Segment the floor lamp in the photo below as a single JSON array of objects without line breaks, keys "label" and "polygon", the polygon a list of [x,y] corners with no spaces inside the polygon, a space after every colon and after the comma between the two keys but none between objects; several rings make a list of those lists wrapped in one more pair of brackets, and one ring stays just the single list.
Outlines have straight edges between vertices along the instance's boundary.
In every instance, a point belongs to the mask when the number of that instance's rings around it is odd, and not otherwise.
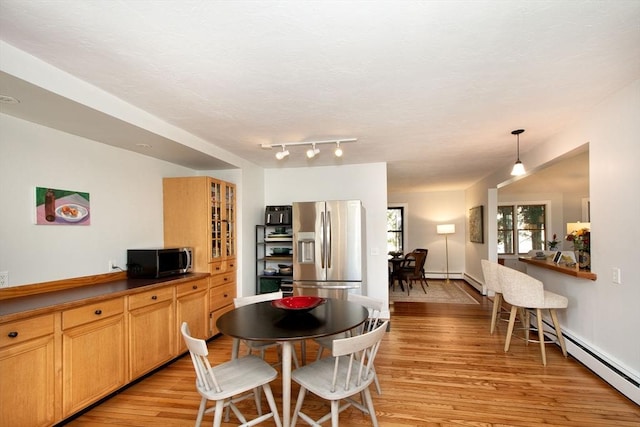
[{"label": "floor lamp", "polygon": [[448,252],[448,234],[455,234],[455,224],[444,224],[440,225],[437,225],[437,234],[445,234],[446,260],[446,282],[444,283],[449,283],[449,275]]}]

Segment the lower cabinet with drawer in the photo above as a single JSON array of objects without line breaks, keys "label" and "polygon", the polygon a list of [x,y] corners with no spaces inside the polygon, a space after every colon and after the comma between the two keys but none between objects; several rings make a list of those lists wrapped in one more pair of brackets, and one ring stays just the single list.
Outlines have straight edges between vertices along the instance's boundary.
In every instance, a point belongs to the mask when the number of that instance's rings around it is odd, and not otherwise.
[{"label": "lower cabinet with drawer", "polygon": [[188,350],[181,334],[180,327],[183,322],[187,322],[189,326],[190,332],[193,337],[205,339],[209,337],[208,315],[209,311],[208,288],[208,278],[181,284],[176,286],[177,343],[178,349],[178,355]]},{"label": "lower cabinet with drawer", "polygon": [[210,315],[210,335],[212,336],[220,332],[216,329],[216,321],[221,315],[234,308],[233,300],[236,296],[236,275],[235,271],[232,271],[221,274],[211,276],[211,283],[209,295],[210,295],[209,305]]},{"label": "lower cabinet with drawer", "polygon": [[[182,321],[187,321],[193,335],[207,337],[211,335],[211,310],[221,313],[223,309],[232,309],[235,292],[235,272],[218,275],[215,299],[209,293],[211,276],[200,275],[192,280],[152,287],[147,290],[137,289],[115,297],[98,298],[64,306],[53,306],[48,314],[36,314],[19,318],[0,316],[0,426],[51,426],[59,423],[144,375],[172,360],[186,350],[178,328]],[[215,303],[210,309],[210,302],[214,299]]]},{"label": "lower cabinet with drawer", "polygon": [[129,336],[129,379],[133,380],[161,365],[176,355],[175,344],[176,330],[174,292],[174,286],[168,286],[128,296]]},{"label": "lower cabinet with drawer", "polygon": [[121,387],[127,383],[126,366],[126,334],[124,312],[124,296],[62,311],[62,362],[63,418],[71,415]]},{"label": "lower cabinet with drawer", "polygon": [[0,324],[0,426],[46,426],[51,425],[56,416],[56,402],[59,402],[59,389],[56,379],[55,340],[55,314],[50,314],[2,324]]}]

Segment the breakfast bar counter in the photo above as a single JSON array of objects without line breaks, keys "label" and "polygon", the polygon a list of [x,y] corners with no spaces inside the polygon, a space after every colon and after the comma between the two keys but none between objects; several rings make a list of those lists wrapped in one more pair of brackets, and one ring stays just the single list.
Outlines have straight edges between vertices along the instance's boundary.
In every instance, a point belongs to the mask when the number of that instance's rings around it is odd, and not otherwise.
[{"label": "breakfast bar counter", "polygon": [[589,270],[583,270],[579,269],[578,265],[571,267],[561,264],[557,264],[547,258],[543,260],[537,259],[533,257],[519,257],[518,260],[527,264],[557,272],[578,278],[591,280],[595,281],[597,279],[597,275]]}]

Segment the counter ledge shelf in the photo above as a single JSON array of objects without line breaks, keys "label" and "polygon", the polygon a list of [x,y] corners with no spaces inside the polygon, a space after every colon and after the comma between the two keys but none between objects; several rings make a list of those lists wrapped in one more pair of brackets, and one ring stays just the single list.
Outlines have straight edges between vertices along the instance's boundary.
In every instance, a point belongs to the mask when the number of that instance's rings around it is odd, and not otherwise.
[{"label": "counter ledge shelf", "polygon": [[518,260],[528,264],[534,265],[534,266],[547,269],[568,275],[583,279],[586,279],[595,281],[597,278],[596,274],[588,270],[580,270],[577,265],[573,267],[570,267],[563,265],[556,264],[549,260],[539,260],[532,257],[519,257]]}]

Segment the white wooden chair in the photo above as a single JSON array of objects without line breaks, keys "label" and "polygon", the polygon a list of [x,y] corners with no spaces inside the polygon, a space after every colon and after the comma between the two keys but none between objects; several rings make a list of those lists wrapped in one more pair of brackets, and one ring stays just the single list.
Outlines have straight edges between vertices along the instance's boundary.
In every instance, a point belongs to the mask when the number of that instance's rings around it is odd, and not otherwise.
[{"label": "white wooden chair", "polygon": [[[323,358],[293,371],[292,379],[301,386],[291,422],[295,426],[298,416],[310,425],[317,426],[331,418],[333,427],[337,427],[339,423],[339,413],[351,405],[371,416],[372,426],[377,427],[378,424],[369,387],[375,378],[374,361],[381,342],[389,322],[385,321],[373,331],[350,337],[333,340],[332,357]],[[308,391],[331,402],[331,411],[316,421],[301,411],[305,397]],[[356,401],[353,397],[358,394],[362,395],[360,401]],[[345,405],[339,406],[342,400],[346,401]]]},{"label": "white wooden chair", "polygon": [[[535,309],[536,313],[539,342],[543,365],[546,366],[546,358],[545,343],[550,341],[545,339],[542,317],[542,309],[548,309],[554,326],[556,338],[564,356],[567,357],[567,352],[560,325],[557,316],[556,309],[563,309],[568,307],[568,298],[545,290],[542,282],[522,272],[506,267],[498,268],[498,277],[505,301],[512,306],[509,320],[509,324],[504,349],[505,353],[509,350],[511,338],[513,332],[516,315],[519,308]],[[524,321],[525,331],[525,341],[528,345],[529,337],[530,313],[527,309]]]},{"label": "white wooden chair", "polygon": [[[377,327],[380,322],[380,318],[385,305],[384,301],[371,297],[355,294],[348,294],[347,300],[352,302],[357,303],[367,308],[369,312],[369,316],[366,322],[361,325],[358,329],[327,337],[318,338],[314,340],[319,346],[316,358],[316,360],[320,360],[322,356],[324,349],[332,350],[334,340],[340,338],[344,338],[368,332],[370,332]],[[377,374],[374,379],[378,395],[382,393],[377,376]]]},{"label": "white wooden chair", "polygon": [[[273,365],[274,366],[281,364],[281,353],[280,344],[275,341],[263,341],[241,340],[247,348],[247,354],[252,354],[253,351],[260,352],[260,357],[264,359],[266,350],[270,348],[276,348],[278,352],[278,363]],[[267,301],[272,301],[283,297],[283,292],[281,291],[274,292],[243,297],[238,297],[234,298],[234,307],[237,308],[247,305]],[[295,352],[292,353],[294,366],[298,368],[298,361]]]},{"label": "white wooden chair", "polygon": [[[276,404],[269,383],[277,377],[277,373],[275,369],[258,357],[250,355],[239,358],[211,367],[208,358],[208,349],[205,341],[191,337],[187,323],[183,322],[181,326],[181,332],[189,351],[196,374],[196,389],[202,397],[196,421],[196,427],[200,426],[205,413],[214,412],[213,427],[221,426],[224,408],[229,406],[243,426],[253,426],[273,417],[276,426],[282,427]],[[260,387],[266,396],[271,412],[263,415],[258,408],[258,417],[248,422],[235,403],[253,396],[259,409],[257,391]],[[214,401],[216,405],[206,409],[207,401]]]}]

